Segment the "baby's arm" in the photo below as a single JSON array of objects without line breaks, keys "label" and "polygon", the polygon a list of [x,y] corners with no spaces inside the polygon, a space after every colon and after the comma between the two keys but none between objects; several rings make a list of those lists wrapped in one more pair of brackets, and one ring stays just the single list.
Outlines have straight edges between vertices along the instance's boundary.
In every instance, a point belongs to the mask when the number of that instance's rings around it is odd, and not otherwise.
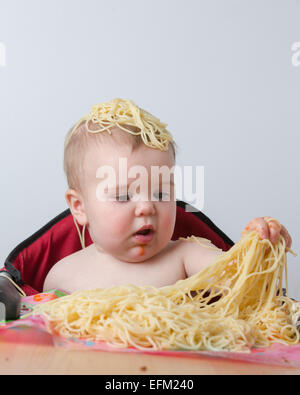
[{"label": "baby's arm", "polygon": [[215,246],[208,240],[204,239],[200,239],[201,244],[193,240],[193,238],[183,240],[183,257],[184,265],[187,277],[189,277],[199,272],[205,267],[213,262],[216,258],[218,256],[224,253],[221,249],[219,249]]},{"label": "baby's arm", "polygon": [[[193,237],[183,240],[183,260],[186,273],[188,278],[200,271],[206,266],[214,261],[216,257],[224,253],[224,252],[216,247],[208,240],[204,239],[200,239],[201,243],[195,242]],[[273,219],[270,217],[259,217],[261,218],[256,218],[249,222],[249,223],[242,233],[242,235],[250,231],[257,231],[261,239],[269,239],[272,243],[276,243],[280,234],[282,235],[285,240],[287,250],[291,249],[292,239],[287,230],[283,225],[278,223],[278,221]]]}]

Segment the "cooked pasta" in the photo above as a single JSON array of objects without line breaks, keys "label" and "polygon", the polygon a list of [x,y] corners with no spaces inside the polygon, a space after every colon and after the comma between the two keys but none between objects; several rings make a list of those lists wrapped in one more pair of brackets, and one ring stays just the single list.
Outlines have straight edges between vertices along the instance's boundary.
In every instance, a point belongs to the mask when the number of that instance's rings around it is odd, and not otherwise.
[{"label": "cooked pasta", "polygon": [[[49,330],[62,336],[104,341],[116,347],[134,347],[140,349],[153,349],[157,350],[168,349],[247,351],[252,347],[268,346],[275,342],[290,344],[299,343],[299,334],[292,317],[293,301],[282,293],[283,281],[283,273],[286,268],[286,247],[284,238],[280,236],[276,246],[268,240],[261,240],[256,232],[248,232],[227,252],[217,257],[214,262],[192,277],[179,281],[174,285],[158,288],[147,286],[140,287],[132,285],[80,291],[42,305],[36,310],[35,314],[41,314],[45,317]],[[194,237],[187,240],[203,243],[203,239]]]},{"label": "cooked pasta", "polygon": [[[73,134],[77,129],[80,124],[85,123],[86,129],[89,133],[98,133],[106,131],[111,134],[111,128],[116,126],[129,133],[135,135],[140,135],[145,145],[164,151],[168,150],[168,144],[173,141],[172,135],[170,133],[166,128],[167,124],[162,123],[160,120],[145,110],[140,108],[131,100],[117,98],[107,102],[94,105],[89,113],[81,118],[72,129],[67,138],[65,144],[66,146],[68,144]],[[94,125],[99,125],[99,128],[95,130],[89,127],[90,121]],[[131,126],[135,127],[136,131],[130,129],[125,126]]]}]

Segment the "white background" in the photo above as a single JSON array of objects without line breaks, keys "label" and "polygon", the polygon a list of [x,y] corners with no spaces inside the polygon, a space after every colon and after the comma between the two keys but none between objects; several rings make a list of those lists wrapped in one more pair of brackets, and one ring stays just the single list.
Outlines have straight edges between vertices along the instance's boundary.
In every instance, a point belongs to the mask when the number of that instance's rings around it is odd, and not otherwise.
[{"label": "white background", "polygon": [[[177,165],[205,166],[205,202],[203,210],[230,238],[237,241],[243,228],[252,217],[268,215],[275,217],[287,227],[294,239],[293,249],[300,254],[300,232],[299,228],[300,200],[299,176],[300,68],[292,64],[292,44],[300,41],[300,2],[296,0],[205,0],[0,0],[0,41],[6,48],[6,66],[0,66],[0,131],[1,227],[0,250],[1,262],[5,259],[11,249],[67,207],[64,198],[66,184],[62,168],[63,140],[68,129],[95,104],[116,97],[128,98],[166,122],[180,148]],[[290,296],[300,298],[300,258],[289,257]]]}]

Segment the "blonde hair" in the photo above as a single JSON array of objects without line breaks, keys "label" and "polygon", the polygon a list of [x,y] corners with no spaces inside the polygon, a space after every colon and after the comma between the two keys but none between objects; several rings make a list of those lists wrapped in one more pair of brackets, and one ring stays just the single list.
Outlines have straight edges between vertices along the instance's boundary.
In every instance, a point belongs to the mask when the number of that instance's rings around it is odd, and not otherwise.
[{"label": "blonde hair", "polygon": [[[167,151],[170,145],[175,157],[176,149],[176,145],[171,134],[166,128],[167,125],[162,123],[158,118],[138,107],[131,100],[121,99],[114,99],[109,102],[94,105],[89,113],[80,119],[70,130],[66,136],[64,150],[64,169],[69,187],[75,189],[80,189],[80,177],[83,171],[83,164],[87,150],[90,146],[108,141],[107,137],[118,144],[127,144],[132,146],[133,150],[143,144],[153,149],[159,149],[162,151]],[[124,130],[127,133],[112,133],[114,129]]]}]

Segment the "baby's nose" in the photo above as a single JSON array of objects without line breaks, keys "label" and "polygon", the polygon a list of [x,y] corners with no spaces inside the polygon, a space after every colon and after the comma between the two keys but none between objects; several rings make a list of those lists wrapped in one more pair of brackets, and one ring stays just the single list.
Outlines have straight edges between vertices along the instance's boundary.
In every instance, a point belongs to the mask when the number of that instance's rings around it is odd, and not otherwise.
[{"label": "baby's nose", "polygon": [[140,201],[136,203],[135,214],[136,216],[149,215],[154,215],[155,213],[155,207],[152,201]]}]

